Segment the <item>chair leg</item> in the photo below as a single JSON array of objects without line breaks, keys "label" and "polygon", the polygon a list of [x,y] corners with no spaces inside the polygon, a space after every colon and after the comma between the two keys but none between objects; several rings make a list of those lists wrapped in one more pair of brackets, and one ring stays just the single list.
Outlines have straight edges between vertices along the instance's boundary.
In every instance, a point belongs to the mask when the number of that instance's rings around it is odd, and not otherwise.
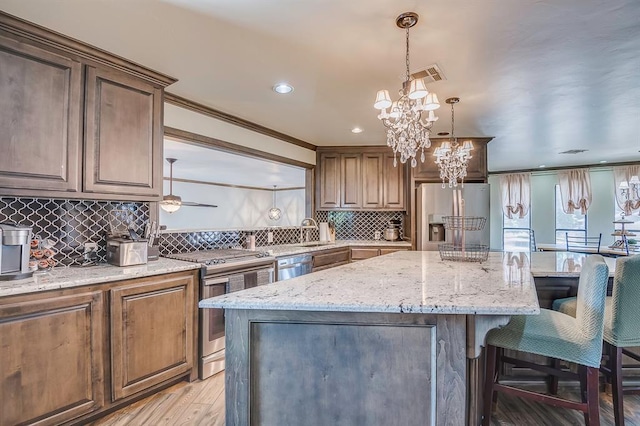
[{"label": "chair leg", "polygon": [[624,426],[625,422],[624,416],[623,403],[622,374],[622,348],[605,343],[606,345],[610,346],[611,371],[612,381],[612,395],[614,412],[615,424],[617,426]]},{"label": "chair leg", "polygon": [[493,386],[496,380],[498,371],[497,369],[496,356],[497,348],[492,345],[486,345],[486,368],[484,392],[483,411],[483,417],[482,426],[490,426],[494,399],[494,391]]},{"label": "chair leg", "polygon": [[586,395],[587,410],[584,415],[585,419],[585,426],[600,426],[599,411],[599,369],[592,367],[583,367],[581,376],[585,375],[586,389]]},{"label": "chair leg", "polygon": [[[548,389],[548,393],[552,395],[557,395],[558,391],[558,384],[559,380],[558,376],[554,375],[549,375],[547,381]],[[552,360],[552,367],[557,370],[560,370],[560,360],[555,358],[553,359]]]}]

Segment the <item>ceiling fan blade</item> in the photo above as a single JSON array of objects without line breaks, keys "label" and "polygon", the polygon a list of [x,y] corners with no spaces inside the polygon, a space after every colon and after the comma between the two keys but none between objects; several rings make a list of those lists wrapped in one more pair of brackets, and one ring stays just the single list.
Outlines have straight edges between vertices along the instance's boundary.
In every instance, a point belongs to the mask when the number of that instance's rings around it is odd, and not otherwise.
[{"label": "ceiling fan blade", "polygon": [[215,205],[207,204],[192,202],[186,201],[182,201],[182,206],[203,207],[217,208],[219,206]]}]

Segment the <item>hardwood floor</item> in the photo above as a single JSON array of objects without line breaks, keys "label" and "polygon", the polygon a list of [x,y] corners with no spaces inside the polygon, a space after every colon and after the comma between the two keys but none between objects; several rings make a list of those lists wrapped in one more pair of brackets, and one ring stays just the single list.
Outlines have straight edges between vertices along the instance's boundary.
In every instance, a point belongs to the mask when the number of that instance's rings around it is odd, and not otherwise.
[{"label": "hardwood floor", "polygon": [[[192,383],[182,382],[92,423],[91,426],[122,426],[163,425],[188,426],[195,425],[224,426],[224,373],[220,373],[204,381],[197,381]],[[492,426],[545,426],[584,425],[583,415],[576,411],[552,407],[522,399],[500,394],[497,409],[492,420]],[[626,426],[640,426],[640,395],[624,395]],[[601,426],[613,425],[613,409],[610,395],[600,392],[600,412]],[[561,389],[560,394],[577,398],[577,393]]]}]

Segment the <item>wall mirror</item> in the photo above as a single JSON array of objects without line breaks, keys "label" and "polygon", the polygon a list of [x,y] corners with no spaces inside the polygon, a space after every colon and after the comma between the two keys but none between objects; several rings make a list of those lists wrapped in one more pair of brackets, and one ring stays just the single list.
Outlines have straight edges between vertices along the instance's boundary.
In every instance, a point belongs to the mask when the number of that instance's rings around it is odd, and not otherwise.
[{"label": "wall mirror", "polygon": [[[190,203],[199,203],[219,206],[215,208],[184,205],[171,214],[159,208],[159,222],[170,230],[233,230],[252,229],[279,226],[298,226],[305,216],[306,195],[305,190],[306,169],[277,162],[220,150],[166,137],[164,143],[164,158],[176,158],[173,167],[173,194]],[[164,195],[169,194],[170,163],[164,160]],[[269,217],[269,211],[275,207],[281,211],[278,220]]]}]

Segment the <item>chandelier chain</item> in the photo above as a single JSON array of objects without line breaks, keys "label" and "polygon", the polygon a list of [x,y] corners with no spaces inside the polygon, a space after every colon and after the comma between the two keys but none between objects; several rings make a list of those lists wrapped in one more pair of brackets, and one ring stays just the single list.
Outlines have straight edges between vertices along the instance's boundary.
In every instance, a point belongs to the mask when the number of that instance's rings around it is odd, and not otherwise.
[{"label": "chandelier chain", "polygon": [[406,78],[405,80],[408,84],[410,77],[410,61],[409,48],[410,50],[409,43],[409,26],[407,26],[406,29]]}]

